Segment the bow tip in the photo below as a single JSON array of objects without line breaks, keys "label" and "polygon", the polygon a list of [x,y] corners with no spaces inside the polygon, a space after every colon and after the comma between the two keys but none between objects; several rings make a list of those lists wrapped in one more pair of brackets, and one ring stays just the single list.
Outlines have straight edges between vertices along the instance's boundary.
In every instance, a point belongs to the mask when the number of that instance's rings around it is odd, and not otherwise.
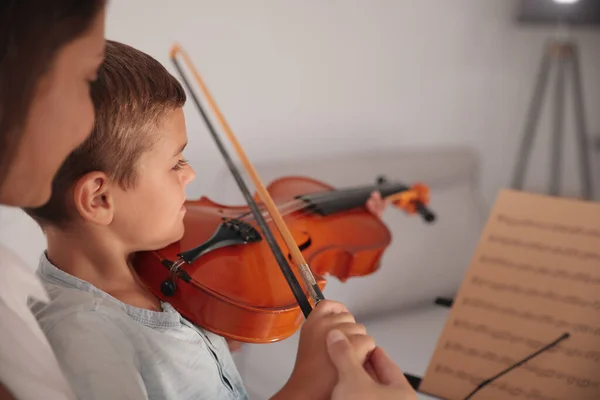
[{"label": "bow tip", "polygon": [[182,51],[182,47],[178,44],[180,43],[175,42],[172,46],[169,54],[170,58],[175,58],[177,53]]}]

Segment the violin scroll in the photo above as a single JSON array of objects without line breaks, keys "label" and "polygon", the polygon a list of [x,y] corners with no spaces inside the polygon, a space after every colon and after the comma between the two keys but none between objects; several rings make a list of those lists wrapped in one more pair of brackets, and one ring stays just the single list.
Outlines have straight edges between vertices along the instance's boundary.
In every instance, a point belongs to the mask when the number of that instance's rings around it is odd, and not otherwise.
[{"label": "violin scroll", "polygon": [[430,223],[436,220],[436,215],[426,207],[430,200],[429,188],[425,185],[421,183],[418,183],[413,185],[410,189],[390,195],[386,198],[394,206],[405,211],[406,213],[411,214],[419,213],[426,222]]}]

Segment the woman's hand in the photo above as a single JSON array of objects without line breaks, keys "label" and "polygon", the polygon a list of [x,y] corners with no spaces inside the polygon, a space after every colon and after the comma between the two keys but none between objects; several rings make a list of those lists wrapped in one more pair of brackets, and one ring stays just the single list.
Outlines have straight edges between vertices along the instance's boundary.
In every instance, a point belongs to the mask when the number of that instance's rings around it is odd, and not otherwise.
[{"label": "woman's hand", "polygon": [[357,323],[354,318],[343,304],[330,300],[323,300],[316,306],[307,319],[301,329],[296,362],[292,373],[288,381],[272,400],[295,400],[300,399],[323,400],[329,400],[333,389],[338,379],[338,373],[331,361],[327,351],[326,337],[328,332],[334,329],[341,332],[347,340],[349,356],[361,363],[366,363],[370,353],[375,347],[374,339],[367,334],[364,326]]},{"label": "woman's hand", "polygon": [[416,392],[410,385],[402,372],[380,347],[376,347],[370,355],[366,370],[364,360],[357,358],[353,348],[347,337],[340,330],[331,330],[327,336],[327,350],[331,360],[338,372],[338,381],[333,391],[331,400],[388,400],[417,400]]}]

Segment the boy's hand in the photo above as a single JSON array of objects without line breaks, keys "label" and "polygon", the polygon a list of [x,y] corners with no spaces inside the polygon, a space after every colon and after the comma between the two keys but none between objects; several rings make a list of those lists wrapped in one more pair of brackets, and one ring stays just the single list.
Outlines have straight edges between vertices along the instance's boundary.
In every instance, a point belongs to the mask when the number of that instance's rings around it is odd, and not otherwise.
[{"label": "boy's hand", "polygon": [[376,191],[377,192],[373,192],[367,201],[366,206],[368,210],[380,219],[388,204],[388,201],[384,200],[381,195],[380,192]]},{"label": "boy's hand", "polygon": [[374,339],[366,334],[366,330],[363,325],[358,324],[343,304],[329,300],[324,300],[318,304],[308,317],[301,330],[297,356],[295,366],[290,378],[284,388],[275,398],[290,399],[300,398],[313,400],[329,399],[338,378],[338,373],[328,354],[326,341],[327,335],[333,328],[340,331],[347,337],[352,348],[351,352],[358,362],[365,363],[370,353],[376,348]]}]

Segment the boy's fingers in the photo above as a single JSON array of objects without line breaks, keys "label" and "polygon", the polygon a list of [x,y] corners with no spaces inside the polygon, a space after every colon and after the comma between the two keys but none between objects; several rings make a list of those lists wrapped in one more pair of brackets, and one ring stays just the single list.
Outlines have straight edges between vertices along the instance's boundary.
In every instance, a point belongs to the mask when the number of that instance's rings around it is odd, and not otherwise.
[{"label": "boy's fingers", "polygon": [[325,314],[317,315],[312,319],[312,323],[316,324],[327,331],[335,327],[348,324],[357,324],[353,315],[347,312],[341,312],[343,313]]},{"label": "boy's fingers", "polygon": [[326,314],[349,313],[349,310],[341,303],[335,301],[329,300],[323,300],[318,303],[313,312],[319,314],[317,315]]},{"label": "boy's fingers", "polygon": [[350,378],[355,380],[357,377],[357,371],[364,370],[362,365],[358,361],[354,353],[353,347],[347,337],[340,331],[335,329],[334,329],[327,333],[327,349],[331,360],[338,372],[339,379],[342,380]]},{"label": "boy's fingers", "polygon": [[345,336],[349,337],[353,335],[367,335],[367,331],[365,326],[361,324],[355,322],[349,321],[347,322],[343,322],[335,326],[334,328],[343,332]]}]

